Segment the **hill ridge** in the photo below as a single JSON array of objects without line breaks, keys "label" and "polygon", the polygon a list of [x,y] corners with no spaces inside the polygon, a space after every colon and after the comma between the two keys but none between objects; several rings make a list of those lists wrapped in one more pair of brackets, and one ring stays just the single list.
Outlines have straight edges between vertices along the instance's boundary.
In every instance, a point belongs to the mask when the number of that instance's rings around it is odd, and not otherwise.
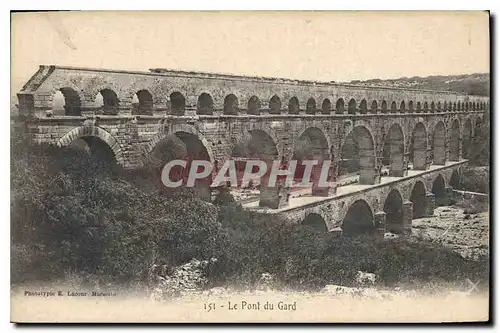
[{"label": "hill ridge", "polygon": [[349,81],[345,83],[368,86],[378,86],[396,88],[406,88],[430,90],[451,91],[472,95],[485,96],[490,96],[490,73],[472,73],[474,74],[440,75],[404,77],[393,79],[378,79],[356,80]]}]

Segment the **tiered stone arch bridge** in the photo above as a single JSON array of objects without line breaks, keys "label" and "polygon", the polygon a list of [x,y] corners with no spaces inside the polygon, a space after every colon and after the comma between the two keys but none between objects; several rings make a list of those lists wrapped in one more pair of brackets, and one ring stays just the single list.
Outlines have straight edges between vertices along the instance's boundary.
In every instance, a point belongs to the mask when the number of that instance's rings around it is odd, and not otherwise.
[{"label": "tiered stone arch bridge", "polygon": [[[19,112],[35,142],[65,146],[80,141],[90,147],[90,152],[105,149],[110,157],[127,169],[141,168],[151,163],[181,155],[209,160],[216,165],[236,156],[247,156],[284,161],[311,158],[333,161],[330,179],[337,185],[329,189],[313,186],[307,200],[291,204],[290,193],[284,188],[267,188],[265,181],[261,184],[260,201],[246,204],[249,209],[264,209],[271,213],[285,214],[293,220],[316,224],[330,231],[354,225],[353,230],[362,228],[400,231],[410,226],[412,217],[431,213],[438,194],[438,203],[446,201],[446,196],[470,154],[472,138],[480,134],[483,119],[490,106],[488,97],[466,95],[454,92],[377,87],[319,82],[154,69],[149,72],[136,72],[53,66],[41,66],[18,94]],[[342,175],[352,175],[353,169],[356,175],[354,183],[344,186]],[[208,187],[199,193],[208,197]],[[361,220],[371,220],[369,224],[359,225]],[[182,147],[179,152],[171,147]]]}]

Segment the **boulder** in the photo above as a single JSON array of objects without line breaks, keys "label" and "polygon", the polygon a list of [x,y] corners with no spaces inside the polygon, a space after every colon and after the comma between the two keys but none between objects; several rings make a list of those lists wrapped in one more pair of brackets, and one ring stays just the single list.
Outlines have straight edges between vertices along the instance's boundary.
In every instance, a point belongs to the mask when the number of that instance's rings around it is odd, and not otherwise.
[{"label": "boulder", "polygon": [[361,286],[367,285],[371,285],[375,284],[376,280],[376,275],[373,273],[358,271],[356,277],[356,283]]},{"label": "boulder", "polygon": [[151,298],[157,300],[179,297],[188,292],[199,290],[201,291],[207,282],[206,274],[210,269],[211,266],[217,262],[217,259],[213,258],[207,260],[200,260],[194,259],[184,264],[173,268],[171,273],[165,276],[160,276],[159,274],[167,271],[163,269],[158,269],[159,265],[153,265],[150,271],[149,283],[150,282],[149,290],[151,290]]}]

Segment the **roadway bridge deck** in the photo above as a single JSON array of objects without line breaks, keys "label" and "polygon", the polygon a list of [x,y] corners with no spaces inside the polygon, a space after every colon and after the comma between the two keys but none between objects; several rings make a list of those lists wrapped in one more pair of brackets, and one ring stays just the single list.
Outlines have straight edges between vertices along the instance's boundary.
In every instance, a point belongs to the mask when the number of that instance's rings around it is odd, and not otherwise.
[{"label": "roadway bridge deck", "polygon": [[[310,190],[308,195],[289,197],[288,205],[277,209],[273,209],[259,206],[258,200],[250,201],[243,203],[243,207],[257,212],[269,214],[278,214],[295,223],[303,223],[312,214],[323,221],[327,231],[338,231],[342,229],[344,221],[349,214],[350,207],[365,208],[366,216],[359,215],[364,218],[372,221],[374,228],[385,231],[399,232],[404,229],[411,230],[411,219],[426,216],[432,216],[436,204],[441,205],[449,203],[453,196],[453,188],[456,184],[462,167],[468,163],[467,159],[455,162],[448,162],[444,165],[440,166],[435,165],[426,170],[409,170],[407,175],[403,177],[382,176],[379,183],[371,185],[355,184],[337,187],[336,193],[327,197],[323,197],[311,195]],[[360,207],[360,200],[364,203],[366,207]]]}]

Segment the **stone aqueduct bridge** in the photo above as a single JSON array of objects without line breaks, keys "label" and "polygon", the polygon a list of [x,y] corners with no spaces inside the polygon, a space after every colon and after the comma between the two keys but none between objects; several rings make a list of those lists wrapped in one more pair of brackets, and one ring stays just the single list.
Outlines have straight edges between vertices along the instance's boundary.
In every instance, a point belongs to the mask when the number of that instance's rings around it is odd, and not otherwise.
[{"label": "stone aqueduct bridge", "polygon": [[[335,181],[344,159],[358,160],[359,183],[327,189],[313,186],[309,199],[290,198],[285,188],[266,188],[265,178],[262,183],[259,203],[246,205],[265,207],[272,213],[282,213],[293,219],[315,224],[319,221],[330,231],[344,225],[359,225],[364,219],[381,230],[402,231],[402,225],[411,227],[411,218],[432,213],[435,200],[441,200],[455,183],[470,151],[471,140],[478,133],[484,113],[489,112],[489,98],[448,92],[361,86],[309,81],[185,72],[157,69],[146,72],[135,72],[52,66],[42,66],[18,93],[19,110],[34,141],[64,146],[83,139],[93,151],[105,149],[125,169],[141,168],[157,158],[163,158],[171,143],[180,143],[185,154],[193,158],[203,158],[219,165],[229,158],[242,155],[284,161],[297,158],[330,159],[332,163],[331,180]],[[382,163],[389,166],[389,176],[381,176]],[[346,145],[353,147],[354,154],[345,150]]]}]

